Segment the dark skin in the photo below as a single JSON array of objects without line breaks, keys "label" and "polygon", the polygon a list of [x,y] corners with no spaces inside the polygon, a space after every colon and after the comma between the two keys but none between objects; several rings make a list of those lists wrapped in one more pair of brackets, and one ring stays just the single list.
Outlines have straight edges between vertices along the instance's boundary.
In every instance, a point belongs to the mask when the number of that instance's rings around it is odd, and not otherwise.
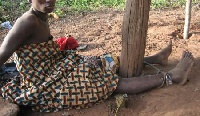
[{"label": "dark skin", "polygon": [[[3,64],[20,46],[32,44],[37,44],[42,42],[46,42],[52,39],[52,34],[51,36],[47,18],[48,14],[49,13],[53,11],[55,4],[56,0],[30,0],[28,1],[32,4],[32,8],[21,16],[16,22],[13,27],[4,39],[0,49],[0,66],[4,65]],[[162,74],[154,75],[140,76],[140,78],[120,78],[119,81],[117,88],[115,92],[120,93],[126,93],[130,94],[135,93],[139,93],[159,86],[163,83],[162,79],[164,76],[163,72]],[[172,78],[173,83],[179,83],[184,84],[186,81],[189,71],[194,63],[193,59],[194,59],[191,53],[187,51],[185,51],[179,63],[175,68],[168,72]],[[155,64],[166,65],[168,61],[168,58],[172,51],[172,45],[171,40],[169,44],[166,48],[165,48],[156,54],[152,56],[146,57],[143,59],[147,62],[151,64]]]},{"label": "dark skin", "polygon": [[30,3],[32,3],[32,8],[21,16],[16,22],[13,27],[9,32],[5,38],[1,46],[0,55],[0,66],[2,66],[5,61],[12,55],[15,50],[21,46],[29,44],[35,44],[48,41],[48,40],[52,39],[52,34],[51,36],[50,31],[47,16],[49,15],[46,13],[49,13],[53,11],[55,5],[55,1],[57,0],[48,0],[46,3],[46,0],[29,0]]}]

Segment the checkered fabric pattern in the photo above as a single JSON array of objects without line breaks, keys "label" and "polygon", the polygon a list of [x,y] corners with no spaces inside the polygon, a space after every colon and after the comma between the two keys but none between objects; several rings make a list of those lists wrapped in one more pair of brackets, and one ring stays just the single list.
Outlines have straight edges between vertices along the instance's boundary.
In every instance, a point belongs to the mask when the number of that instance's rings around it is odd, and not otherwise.
[{"label": "checkered fabric pattern", "polygon": [[55,112],[65,108],[71,109],[72,108],[86,108],[98,102],[106,99],[116,89],[118,81],[118,76],[113,72],[102,67],[98,67],[91,64],[84,60],[85,59],[74,52],[76,51],[59,51],[59,46],[52,40],[50,41],[38,44],[33,44],[24,46],[18,49],[14,54],[15,61],[17,66],[17,70],[19,71],[20,75],[20,83],[13,80],[5,85],[2,89],[3,94],[2,95],[6,98],[11,100],[15,103],[21,105],[25,105],[32,106],[33,110],[44,112]]}]

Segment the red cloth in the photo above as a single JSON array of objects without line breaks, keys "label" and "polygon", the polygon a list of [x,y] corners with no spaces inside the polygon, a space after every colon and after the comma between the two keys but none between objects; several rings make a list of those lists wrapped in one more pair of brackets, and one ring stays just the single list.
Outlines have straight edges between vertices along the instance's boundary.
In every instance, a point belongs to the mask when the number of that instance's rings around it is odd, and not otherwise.
[{"label": "red cloth", "polygon": [[66,37],[62,37],[55,40],[57,43],[58,45],[59,43],[60,48],[58,49],[62,51],[63,50],[70,50],[74,49],[78,47],[78,42],[75,40],[77,39],[75,39],[71,36],[67,37],[66,39]]}]

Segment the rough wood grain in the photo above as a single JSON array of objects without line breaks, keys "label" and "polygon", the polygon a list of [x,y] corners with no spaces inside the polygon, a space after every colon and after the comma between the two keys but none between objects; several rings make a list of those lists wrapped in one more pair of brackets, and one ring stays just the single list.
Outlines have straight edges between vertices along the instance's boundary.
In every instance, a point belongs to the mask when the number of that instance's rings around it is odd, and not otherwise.
[{"label": "rough wood grain", "polygon": [[129,77],[138,76],[141,74],[143,66],[143,62],[145,51],[146,41],[148,25],[149,15],[150,5],[151,1],[149,0],[127,0],[126,5],[126,7],[123,21],[122,34],[122,50],[120,60],[120,70],[119,75],[126,78]]}]

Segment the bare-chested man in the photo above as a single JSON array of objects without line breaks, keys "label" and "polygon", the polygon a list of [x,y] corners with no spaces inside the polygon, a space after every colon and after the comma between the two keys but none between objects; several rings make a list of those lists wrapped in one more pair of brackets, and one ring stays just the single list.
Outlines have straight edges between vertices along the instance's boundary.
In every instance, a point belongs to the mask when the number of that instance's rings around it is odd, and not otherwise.
[{"label": "bare-chested man", "polygon": [[[84,57],[77,54],[71,50],[59,51],[59,45],[54,41],[49,29],[48,20],[48,13],[52,12],[55,6],[56,0],[28,0],[32,5],[32,7],[18,19],[6,37],[5,37],[0,49],[0,67],[14,52],[14,57],[20,76],[20,83],[13,80],[2,87],[2,94],[4,98],[6,98],[19,105],[31,106],[34,110],[44,112],[51,112],[58,111],[64,108],[88,107],[88,105],[93,104],[101,100],[108,98],[113,92],[120,93],[128,93],[126,94],[139,93],[154,88],[160,87],[170,83],[175,83],[183,85],[186,81],[189,72],[194,63],[194,59],[191,52],[187,51],[184,51],[180,61],[175,68],[167,72],[162,72],[158,74],[154,75],[141,76],[140,78],[120,78],[115,72],[110,69],[106,69],[106,66],[101,67],[98,65],[99,61],[96,66],[90,62],[84,60]],[[172,43],[170,41],[168,46],[158,53],[152,56],[145,57],[145,61],[151,64],[157,64],[166,65],[168,61],[168,58],[172,51]],[[106,59],[103,55],[104,60]]]}]

